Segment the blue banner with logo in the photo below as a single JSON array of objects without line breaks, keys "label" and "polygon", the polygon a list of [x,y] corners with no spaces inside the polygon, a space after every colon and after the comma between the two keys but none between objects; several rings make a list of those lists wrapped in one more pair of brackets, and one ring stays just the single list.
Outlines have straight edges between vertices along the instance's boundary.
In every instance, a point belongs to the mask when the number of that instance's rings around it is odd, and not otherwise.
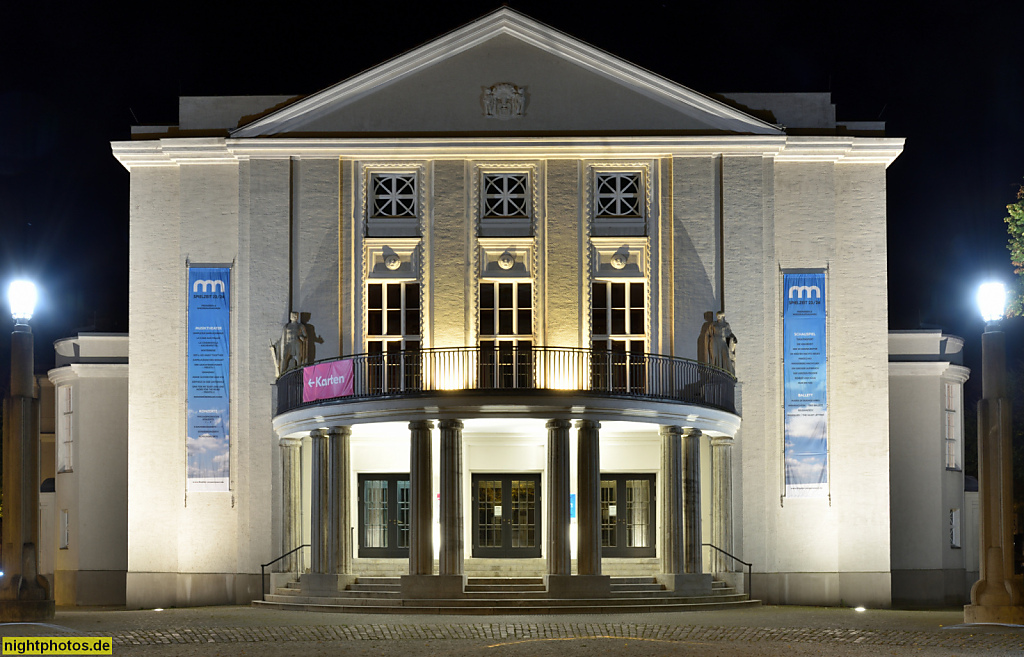
[{"label": "blue banner with logo", "polygon": [[229,347],[230,327],[230,268],[189,267],[188,271],[187,436],[187,488],[191,491],[229,491],[230,422],[229,401],[230,353]]},{"label": "blue banner with logo", "polygon": [[785,430],[785,494],[789,497],[819,497],[828,495],[827,384],[825,273],[783,274],[784,384]]}]

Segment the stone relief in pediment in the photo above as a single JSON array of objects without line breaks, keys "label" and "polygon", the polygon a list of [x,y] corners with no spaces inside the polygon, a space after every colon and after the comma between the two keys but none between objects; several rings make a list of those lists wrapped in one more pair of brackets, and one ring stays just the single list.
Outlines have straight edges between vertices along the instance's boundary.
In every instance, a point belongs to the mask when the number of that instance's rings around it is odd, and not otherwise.
[{"label": "stone relief in pediment", "polygon": [[485,117],[491,119],[506,120],[523,118],[526,101],[525,86],[521,87],[510,83],[500,83],[483,89],[481,100]]}]

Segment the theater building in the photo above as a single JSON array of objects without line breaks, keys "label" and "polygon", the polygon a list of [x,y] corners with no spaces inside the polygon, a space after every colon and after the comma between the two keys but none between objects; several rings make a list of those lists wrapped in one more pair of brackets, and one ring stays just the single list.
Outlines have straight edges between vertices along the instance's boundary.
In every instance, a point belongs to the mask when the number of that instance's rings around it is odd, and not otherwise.
[{"label": "theater building", "polygon": [[130,337],[128,365],[127,605],[134,608],[246,602],[261,595],[260,565],[309,543],[271,567],[309,592],[338,591],[362,576],[400,576],[403,596],[447,598],[463,594],[467,576],[538,576],[551,596],[608,596],[609,576],[650,576],[680,596],[710,591],[712,576],[744,589],[742,567],[722,551],[751,563],[756,597],[773,603],[890,605],[890,545],[886,229],[886,168],[901,152],[903,140],[884,137],[881,124],[837,122],[828,94],[700,94],[505,8],[308,97],[181,98],[178,126],[135,128],[132,141],[113,143],[113,154],[130,172]]}]

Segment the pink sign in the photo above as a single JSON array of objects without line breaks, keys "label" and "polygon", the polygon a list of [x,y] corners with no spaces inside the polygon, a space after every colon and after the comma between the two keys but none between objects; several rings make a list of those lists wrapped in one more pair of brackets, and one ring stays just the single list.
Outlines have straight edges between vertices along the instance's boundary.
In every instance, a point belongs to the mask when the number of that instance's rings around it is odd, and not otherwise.
[{"label": "pink sign", "polygon": [[353,385],[353,361],[345,359],[306,367],[303,370],[303,401],[306,402],[352,395],[354,390]]}]

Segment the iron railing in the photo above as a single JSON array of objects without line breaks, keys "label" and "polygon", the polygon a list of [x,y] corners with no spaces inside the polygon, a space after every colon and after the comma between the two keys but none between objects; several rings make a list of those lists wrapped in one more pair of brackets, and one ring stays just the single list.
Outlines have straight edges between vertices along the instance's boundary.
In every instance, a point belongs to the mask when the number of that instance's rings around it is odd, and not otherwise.
[{"label": "iron railing", "polygon": [[724,370],[687,359],[658,355],[574,348],[499,344],[495,347],[434,348],[355,355],[321,361],[315,364],[350,361],[351,389],[338,396],[318,399],[303,399],[306,379],[302,368],[285,373],[277,380],[277,414],[305,406],[351,400],[424,395],[453,391],[486,391],[506,394],[539,391],[573,391],[584,394],[669,401],[703,406],[735,414],[735,377]]},{"label": "iron railing", "polygon": [[[261,599],[265,600],[266,593],[265,588],[266,575],[265,568],[274,564],[306,547],[310,547],[310,544],[303,544],[289,551],[267,563],[261,565]],[[301,574],[302,568],[300,559],[298,570]]]},{"label": "iron railing", "polygon": [[702,546],[711,548],[715,550],[719,553],[745,566],[747,570],[746,575],[746,593],[749,600],[753,600],[751,588],[752,572],[752,564],[742,560],[737,557],[714,545],[709,543],[702,543]]}]

